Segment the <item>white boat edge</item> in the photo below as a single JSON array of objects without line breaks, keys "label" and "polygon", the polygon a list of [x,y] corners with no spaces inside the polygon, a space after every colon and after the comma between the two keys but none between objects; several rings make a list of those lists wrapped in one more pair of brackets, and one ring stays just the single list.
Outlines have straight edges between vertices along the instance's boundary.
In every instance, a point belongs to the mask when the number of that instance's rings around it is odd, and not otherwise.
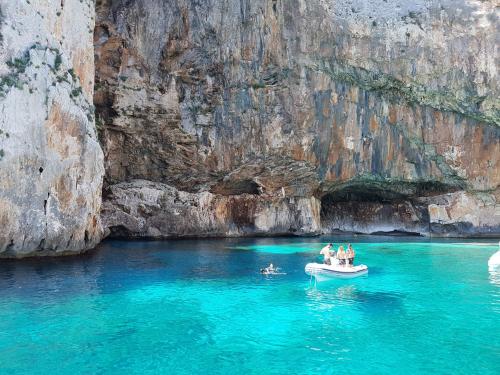
[{"label": "white boat edge", "polygon": [[347,266],[348,267],[336,264],[334,265],[329,265],[317,263],[308,263],[305,267],[305,273],[310,276],[315,277],[317,281],[329,280],[333,278],[351,278],[360,276],[368,273],[368,267],[365,265],[359,265],[351,267]]}]

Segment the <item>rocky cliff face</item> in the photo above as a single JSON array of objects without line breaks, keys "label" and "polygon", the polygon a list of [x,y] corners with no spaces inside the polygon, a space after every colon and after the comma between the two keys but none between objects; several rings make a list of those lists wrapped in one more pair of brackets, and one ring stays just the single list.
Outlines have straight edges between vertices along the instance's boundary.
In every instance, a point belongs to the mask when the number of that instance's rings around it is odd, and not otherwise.
[{"label": "rocky cliff face", "polygon": [[[97,88],[95,98],[105,153],[108,185],[145,178],[167,192],[171,188],[204,195],[206,191],[222,198],[249,194],[255,202],[265,202],[269,197],[316,198],[322,200],[322,230],[389,231],[444,232],[429,205],[441,205],[428,197],[463,190],[488,192],[498,190],[500,171],[498,163],[500,131],[495,31],[498,24],[496,10],[491,2],[392,2],[270,1],[140,1],[98,2],[98,23],[95,34]],[[486,232],[497,232],[500,214],[494,193],[486,204],[493,217]],[[163,214],[166,221],[174,219],[167,208]],[[159,231],[156,236],[170,236],[169,230]],[[121,185],[121,201],[128,194]],[[109,195],[110,205],[116,202],[113,194]],[[483,227],[477,220],[471,227]],[[471,216],[478,213],[471,206]],[[133,236],[139,232],[129,228]]]},{"label": "rocky cliff face", "polygon": [[[251,215],[238,227],[239,209],[225,209],[214,225],[214,205],[229,205],[240,200],[267,210],[281,198],[292,219],[285,225],[265,225],[266,233],[283,232],[317,232],[317,224],[302,226],[300,202],[319,201],[322,210],[306,209],[325,232],[340,230],[364,232],[391,231],[463,235],[499,233],[500,128],[497,33],[499,11],[494,2],[466,0],[455,1],[355,0],[214,0],[201,2],[189,0],[98,0],[95,32],[97,121],[105,154],[107,200],[104,218],[111,231],[122,235],[160,237],[183,235],[189,231],[206,234],[261,233],[257,215]],[[199,216],[193,222],[191,214],[176,216],[180,207]],[[154,209],[138,209],[151,206],[151,190],[154,194]],[[479,195],[488,199],[460,199]]]},{"label": "rocky cliff face", "polygon": [[93,247],[100,241],[102,234],[100,211],[103,169],[103,156],[95,134],[93,105],[94,67],[93,48],[94,4],[91,0],[12,1],[0,0],[0,229],[0,256],[20,257],[30,255],[49,255],[79,252]]}]

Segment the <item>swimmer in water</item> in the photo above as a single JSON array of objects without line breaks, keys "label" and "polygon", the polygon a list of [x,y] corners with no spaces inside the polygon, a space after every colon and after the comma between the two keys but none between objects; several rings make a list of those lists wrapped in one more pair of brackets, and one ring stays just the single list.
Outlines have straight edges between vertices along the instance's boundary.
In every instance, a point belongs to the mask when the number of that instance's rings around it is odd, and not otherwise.
[{"label": "swimmer in water", "polygon": [[269,263],[271,264],[267,267],[260,270],[261,273],[264,274],[270,274],[276,272],[276,269],[272,263]]}]

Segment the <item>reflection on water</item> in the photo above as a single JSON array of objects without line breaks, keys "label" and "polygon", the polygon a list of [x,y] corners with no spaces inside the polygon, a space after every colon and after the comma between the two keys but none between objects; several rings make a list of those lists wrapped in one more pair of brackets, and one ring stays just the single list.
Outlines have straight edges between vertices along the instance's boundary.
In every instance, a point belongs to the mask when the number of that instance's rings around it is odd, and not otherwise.
[{"label": "reflection on water", "polygon": [[344,285],[337,287],[324,288],[325,283],[321,283],[306,290],[306,296],[313,301],[312,305],[317,304],[319,309],[326,310],[334,308],[343,305],[350,305],[354,306],[361,311],[368,314],[391,313],[403,314],[404,310],[404,295],[400,293],[395,293],[372,291],[368,291],[360,290],[358,286],[354,285]]},{"label": "reflection on water", "polygon": [[493,298],[491,303],[492,307],[495,312],[500,314],[500,266],[496,266],[498,267],[491,267],[489,270],[489,280],[491,284],[495,287],[495,291],[493,293],[496,297],[497,298]]},{"label": "reflection on water", "polygon": [[[489,278],[491,284],[497,287],[500,287],[500,251],[495,252],[488,260]],[[493,302],[494,309],[497,311],[500,311],[500,289],[496,289],[496,293],[499,298]],[[500,247],[500,242],[499,245]]]},{"label": "reflection on water", "polygon": [[490,268],[489,271],[489,279],[492,284],[500,287],[500,267],[495,267],[497,268]]}]

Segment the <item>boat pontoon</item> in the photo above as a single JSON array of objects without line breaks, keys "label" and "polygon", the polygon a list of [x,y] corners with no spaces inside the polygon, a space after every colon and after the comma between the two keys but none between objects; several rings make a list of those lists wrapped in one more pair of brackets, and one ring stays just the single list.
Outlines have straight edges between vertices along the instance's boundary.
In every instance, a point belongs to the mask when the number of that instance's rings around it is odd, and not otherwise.
[{"label": "boat pontoon", "polygon": [[368,268],[366,265],[348,266],[336,264],[331,265],[316,263],[308,263],[305,267],[305,272],[312,277],[315,277],[317,281],[321,281],[333,278],[350,278],[355,277],[366,274],[368,272]]}]

